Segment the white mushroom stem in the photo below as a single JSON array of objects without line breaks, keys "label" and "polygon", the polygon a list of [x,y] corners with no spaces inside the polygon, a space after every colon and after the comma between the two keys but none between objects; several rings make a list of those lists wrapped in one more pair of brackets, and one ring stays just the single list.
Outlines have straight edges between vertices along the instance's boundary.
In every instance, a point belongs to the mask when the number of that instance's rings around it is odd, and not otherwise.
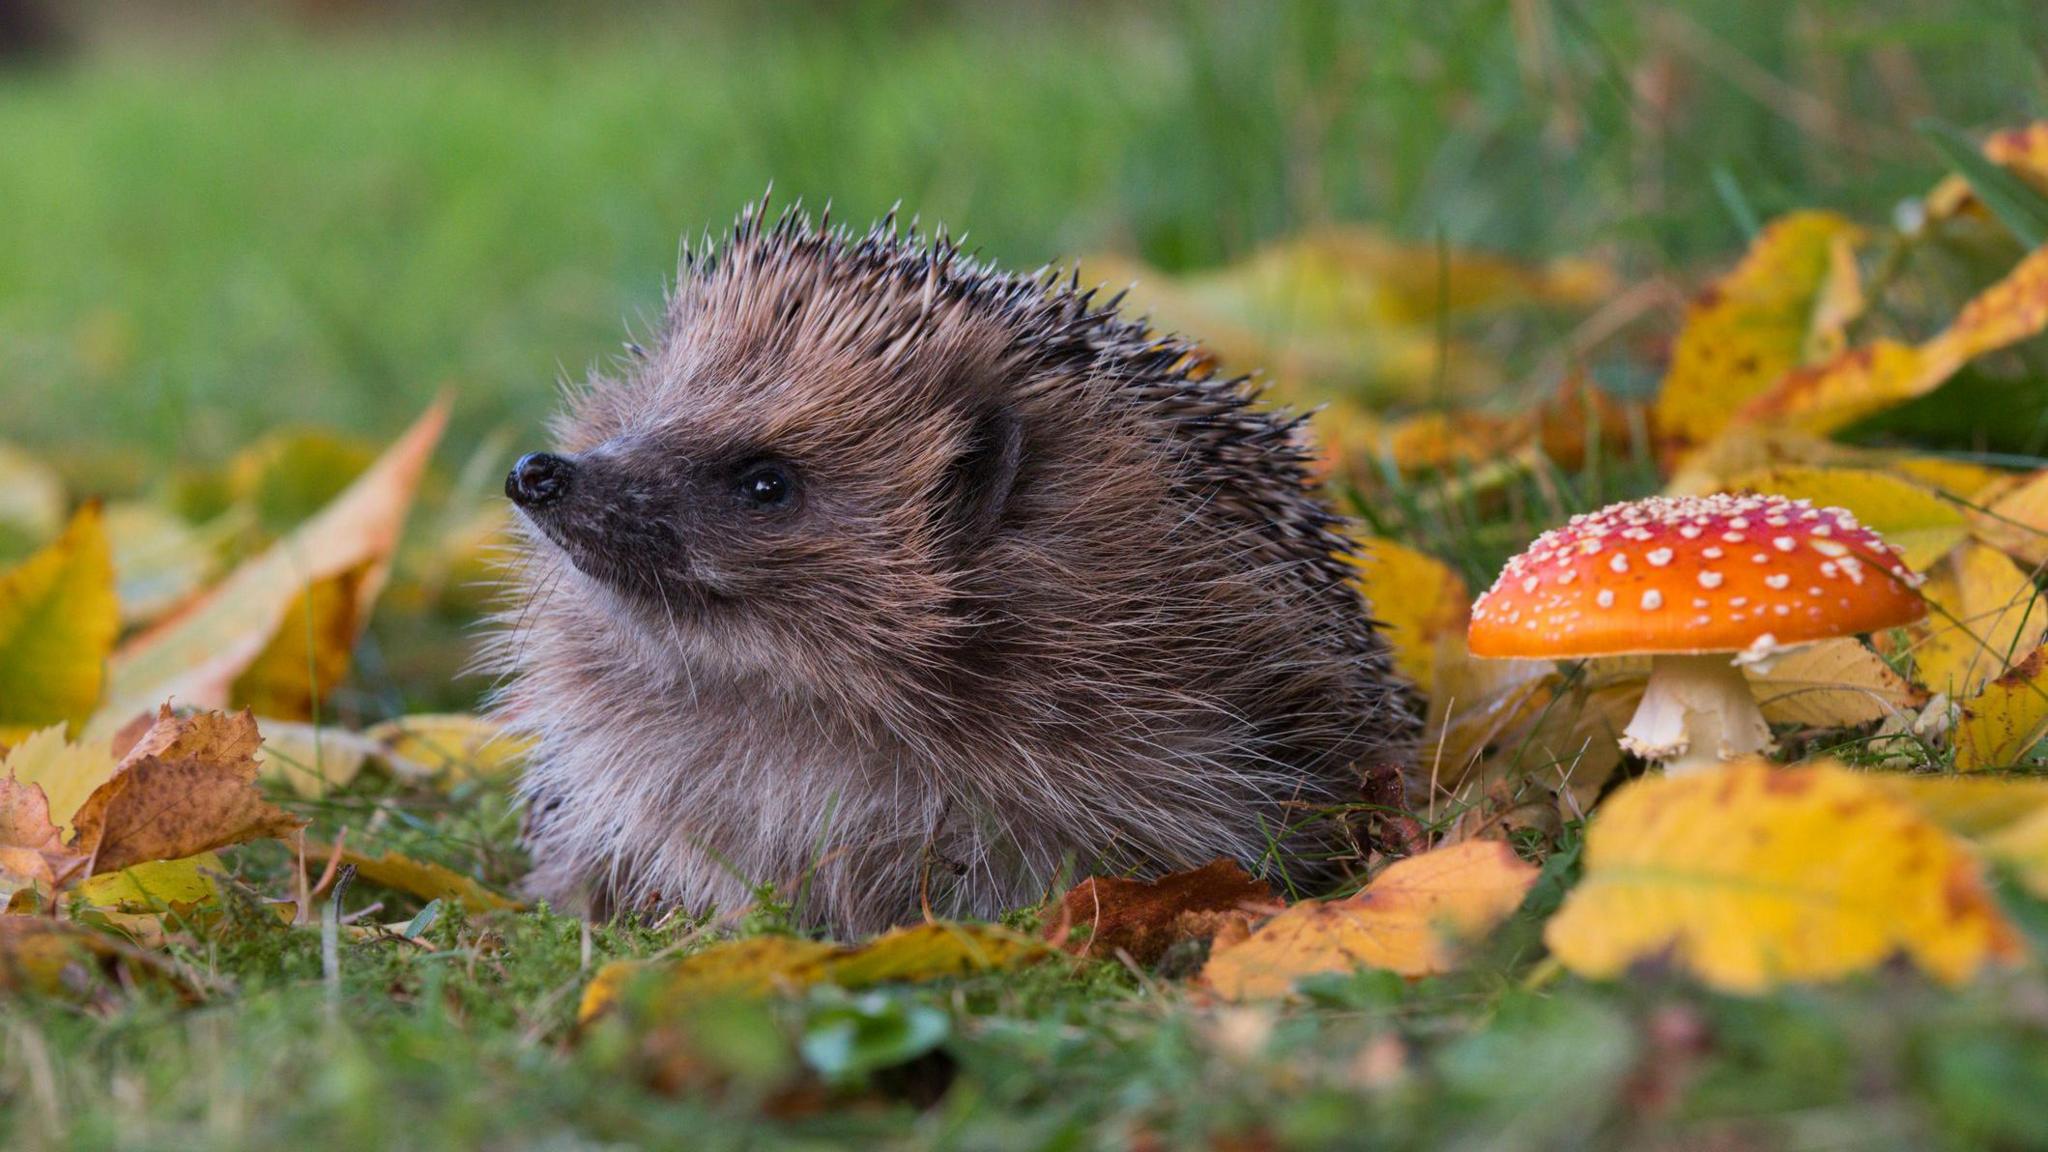
[{"label": "white mushroom stem", "polygon": [[1657,655],[1652,658],[1651,673],[1642,701],[1619,741],[1631,753],[1662,764],[1667,775],[1675,776],[1708,770],[1729,758],[1771,750],[1770,731],[1743,673],[1727,653],[1695,655]]}]

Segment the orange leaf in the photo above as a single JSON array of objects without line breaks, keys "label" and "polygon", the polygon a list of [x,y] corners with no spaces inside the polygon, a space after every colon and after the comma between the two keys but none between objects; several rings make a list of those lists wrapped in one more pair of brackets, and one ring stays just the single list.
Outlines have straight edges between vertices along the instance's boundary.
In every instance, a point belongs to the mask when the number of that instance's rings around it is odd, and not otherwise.
[{"label": "orange leaf", "polygon": [[1201,980],[1230,1001],[1287,996],[1301,977],[1371,968],[1419,977],[1451,970],[1471,943],[1485,936],[1521,904],[1539,871],[1518,858],[1507,844],[1497,841],[1470,841],[1399,861],[1386,869],[1364,892],[1348,900],[1297,903],[1263,925],[1247,939],[1211,956]]}]

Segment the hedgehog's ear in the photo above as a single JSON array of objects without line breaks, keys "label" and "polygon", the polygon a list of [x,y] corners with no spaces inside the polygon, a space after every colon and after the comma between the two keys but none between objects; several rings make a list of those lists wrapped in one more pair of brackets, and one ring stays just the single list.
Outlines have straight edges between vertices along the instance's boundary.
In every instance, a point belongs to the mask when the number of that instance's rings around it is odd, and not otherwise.
[{"label": "hedgehog's ear", "polygon": [[981,415],[976,421],[961,454],[949,470],[947,487],[952,534],[964,547],[971,547],[986,538],[998,525],[1016,481],[1022,456],[1022,424],[1007,408],[996,408]]}]

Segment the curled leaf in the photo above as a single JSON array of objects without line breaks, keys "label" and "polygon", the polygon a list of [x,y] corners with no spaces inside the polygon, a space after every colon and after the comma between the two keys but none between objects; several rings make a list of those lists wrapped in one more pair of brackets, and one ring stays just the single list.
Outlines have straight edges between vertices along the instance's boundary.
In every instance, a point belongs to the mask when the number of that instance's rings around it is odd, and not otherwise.
[{"label": "curled leaf", "polygon": [[73,852],[90,859],[93,874],[115,871],[143,862],[187,857],[256,838],[281,836],[298,828],[303,822],[265,802],[255,785],[259,767],[256,756],[261,740],[252,716],[203,713],[189,718],[173,715],[166,706],[109,779],[95,789],[74,815]]}]

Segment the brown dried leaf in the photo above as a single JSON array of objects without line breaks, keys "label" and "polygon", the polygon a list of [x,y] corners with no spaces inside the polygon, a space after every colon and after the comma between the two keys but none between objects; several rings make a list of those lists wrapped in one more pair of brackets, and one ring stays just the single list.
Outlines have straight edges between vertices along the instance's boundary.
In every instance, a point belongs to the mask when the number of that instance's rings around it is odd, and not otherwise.
[{"label": "brown dried leaf", "polygon": [[92,793],[74,816],[73,851],[92,860],[93,874],[115,871],[141,862],[188,857],[252,839],[281,836],[298,828],[304,822],[264,801],[255,784],[261,739],[252,716],[204,713],[188,718],[176,716],[165,705],[155,723],[125,757],[113,776]]},{"label": "brown dried leaf", "polygon": [[1111,877],[1091,877],[1064,895],[1052,929],[1066,932],[1058,947],[1077,956],[1111,957],[1121,950],[1142,966],[1156,962],[1170,947],[1184,940],[1207,940],[1218,934],[1227,918],[1253,919],[1256,908],[1275,904],[1278,898],[1268,885],[1251,877],[1233,860],[1219,859],[1200,868],[1172,874],[1151,882]]},{"label": "brown dried leaf", "polygon": [[4,912],[15,893],[30,886],[53,892],[59,879],[74,869],[78,862],[63,846],[61,833],[51,819],[48,801],[40,787],[8,777],[0,777],[0,912]]}]

